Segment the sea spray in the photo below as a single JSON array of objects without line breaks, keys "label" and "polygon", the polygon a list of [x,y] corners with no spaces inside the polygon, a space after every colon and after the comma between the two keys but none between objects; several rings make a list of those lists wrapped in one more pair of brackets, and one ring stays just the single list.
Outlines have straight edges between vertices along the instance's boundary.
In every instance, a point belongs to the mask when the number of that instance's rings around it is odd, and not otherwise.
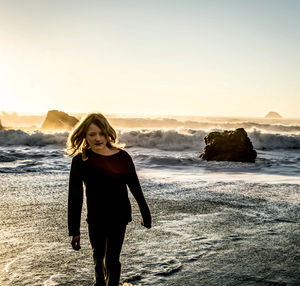
[{"label": "sea spray", "polygon": [[58,145],[65,145],[67,140],[68,132],[64,132],[48,133],[40,131],[33,131],[28,132],[21,130],[8,129],[10,130],[0,130],[0,146],[18,146],[22,145],[29,146],[35,146]]},{"label": "sea spray", "polygon": [[[167,151],[172,151],[193,150],[201,152],[205,145],[204,138],[210,131],[223,131],[220,129],[215,128],[208,131],[204,130],[190,129],[179,128],[181,129],[139,129],[135,130],[121,129],[117,129],[119,140],[119,142],[125,144],[127,148],[134,147],[138,147],[156,149]],[[41,146],[56,145],[65,148],[69,132],[62,132],[48,133],[39,131],[29,132],[21,130],[0,130],[0,146]],[[266,133],[260,130],[255,129],[247,132],[253,144],[255,149],[261,150],[270,149],[300,149],[300,135],[294,134],[284,134]]]}]

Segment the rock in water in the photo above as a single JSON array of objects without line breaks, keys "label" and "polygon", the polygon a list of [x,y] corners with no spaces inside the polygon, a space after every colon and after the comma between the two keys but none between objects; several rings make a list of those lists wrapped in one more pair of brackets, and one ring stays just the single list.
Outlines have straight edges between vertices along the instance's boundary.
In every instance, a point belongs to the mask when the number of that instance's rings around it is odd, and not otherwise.
[{"label": "rock in water", "polygon": [[255,162],[257,155],[256,151],[253,148],[253,146],[246,132],[243,128],[239,128],[234,131],[214,132],[209,133],[205,138],[206,145],[201,154],[200,158],[210,161],[227,161],[250,162]]},{"label": "rock in water", "polygon": [[267,118],[271,118],[275,119],[278,118],[282,118],[282,116],[276,112],[270,112],[264,117]]},{"label": "rock in water", "polygon": [[48,111],[46,118],[42,125],[41,129],[60,130],[71,130],[79,120],[73,116],[69,116],[67,113],[55,110],[50,110],[52,111]]},{"label": "rock in water", "polygon": [[4,129],[2,125],[1,120],[0,121],[0,130],[3,130]]}]

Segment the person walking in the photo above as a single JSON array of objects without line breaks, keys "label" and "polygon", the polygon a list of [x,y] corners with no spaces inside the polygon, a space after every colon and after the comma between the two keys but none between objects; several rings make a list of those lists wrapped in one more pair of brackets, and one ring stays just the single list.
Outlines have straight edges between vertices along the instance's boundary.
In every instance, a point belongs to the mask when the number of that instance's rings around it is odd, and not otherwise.
[{"label": "person walking", "polygon": [[149,229],[151,225],[151,213],[144,197],[132,158],[126,151],[116,145],[117,139],[117,134],[108,121],[101,113],[91,113],[84,118],[74,129],[70,134],[68,140],[68,152],[72,159],[69,179],[68,202],[68,226],[69,234],[72,238],[71,245],[74,250],[80,250],[80,223],[84,188],[86,196],[88,231],[93,254],[95,269],[95,286],[119,286],[121,270],[121,265],[119,260],[127,224],[132,220],[131,207],[127,189],[127,185],[138,204],[142,218],[142,225]]}]

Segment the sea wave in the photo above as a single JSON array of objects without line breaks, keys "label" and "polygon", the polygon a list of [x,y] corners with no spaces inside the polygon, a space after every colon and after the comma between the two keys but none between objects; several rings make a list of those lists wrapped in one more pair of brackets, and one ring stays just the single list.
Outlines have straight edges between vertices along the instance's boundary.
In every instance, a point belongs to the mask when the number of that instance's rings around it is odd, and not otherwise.
[{"label": "sea wave", "polygon": [[35,146],[58,145],[65,145],[68,137],[68,132],[46,133],[39,131],[30,132],[26,132],[21,130],[8,129],[10,130],[0,130],[0,146]]},{"label": "sea wave", "polygon": [[[185,129],[183,130],[150,130],[125,132],[120,134],[120,141],[126,144],[127,147],[135,147],[154,148],[162,150],[176,151],[193,150],[201,151],[205,147],[204,139],[208,132],[201,130]],[[249,137],[252,142],[255,149],[263,150],[286,149],[300,149],[300,135],[288,135],[268,133],[264,133],[260,131],[255,130],[248,133]],[[213,131],[221,131],[216,129]]]},{"label": "sea wave", "polygon": [[[202,151],[205,145],[204,140],[209,131],[203,130],[179,128],[181,129],[158,129],[154,130],[150,129],[140,129],[136,130],[120,129],[118,131],[119,142],[123,144],[128,148],[133,147],[152,148],[167,151],[176,151],[191,150]],[[0,146],[38,146],[57,145],[65,148],[69,132],[46,133],[39,131],[31,132],[27,132],[20,130],[0,130]],[[247,132],[255,149],[263,150],[286,149],[300,149],[300,135],[292,134],[282,134],[266,133],[255,129]],[[222,131],[222,129],[211,129],[210,131]],[[5,160],[10,161],[9,157],[0,159]]]},{"label": "sea wave", "polygon": [[248,133],[249,136],[252,142],[255,149],[265,150],[284,149],[300,149],[300,136],[298,135],[290,135],[274,134],[264,133],[260,131],[255,130],[252,132]]},{"label": "sea wave", "polygon": [[218,118],[200,117],[194,120],[180,120],[172,118],[153,119],[149,118],[111,118],[110,121],[114,126],[122,128],[149,128],[158,129],[165,128],[174,129],[179,128],[203,130],[207,131],[213,128],[228,130],[239,128],[243,128],[248,131],[256,129],[266,132],[275,133],[300,133],[300,121],[295,119],[271,119],[259,118],[255,119],[229,118]]},{"label": "sea wave", "polygon": [[136,147],[153,148],[163,150],[177,151],[188,150],[200,150],[204,145],[204,138],[207,134],[207,132],[200,130],[194,130],[190,129],[186,130],[163,130],[145,130],[123,131],[120,132],[120,142],[124,143],[128,147]]},{"label": "sea wave", "polygon": [[15,149],[5,148],[0,148],[0,162],[12,162],[25,160],[29,159],[32,160],[41,160],[45,158],[49,159],[53,159],[60,158],[64,155],[62,150],[54,150],[36,149],[38,148],[32,149],[20,148],[19,149],[13,148]]},{"label": "sea wave", "polygon": [[212,127],[220,129],[229,130],[240,128],[244,128],[248,132],[252,130],[259,130],[262,132],[276,133],[295,134],[300,133],[300,127],[299,125],[279,124],[278,123],[274,124],[265,123],[251,122],[239,122],[235,123],[225,122],[220,122],[220,123],[213,126]]}]

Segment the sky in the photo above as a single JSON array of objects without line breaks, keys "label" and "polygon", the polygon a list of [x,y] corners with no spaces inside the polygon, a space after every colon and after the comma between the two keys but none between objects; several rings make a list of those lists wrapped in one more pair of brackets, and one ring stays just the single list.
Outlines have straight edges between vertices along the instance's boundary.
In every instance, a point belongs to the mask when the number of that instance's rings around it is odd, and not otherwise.
[{"label": "sky", "polygon": [[84,1],[74,0],[0,0],[0,92],[1,100],[0,111],[27,113],[43,113],[52,109],[81,113],[93,112],[156,115],[236,116],[255,117],[265,116],[269,111],[275,111],[285,117],[300,117],[300,1],[296,0],[153,0],[88,0]]}]

